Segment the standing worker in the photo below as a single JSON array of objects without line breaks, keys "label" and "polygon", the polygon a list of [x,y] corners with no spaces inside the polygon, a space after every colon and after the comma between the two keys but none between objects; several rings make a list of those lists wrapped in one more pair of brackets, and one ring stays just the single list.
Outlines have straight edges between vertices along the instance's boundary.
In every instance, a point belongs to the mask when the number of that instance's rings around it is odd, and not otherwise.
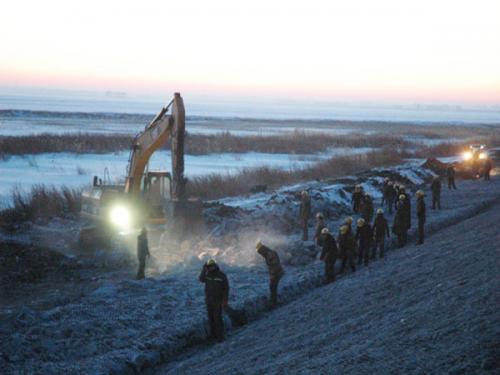
[{"label": "standing worker", "polygon": [[361,202],[363,194],[361,185],[356,185],[353,194],[352,192],[352,196],[351,201],[353,205],[353,209],[354,213],[358,213],[360,209]]},{"label": "standing worker", "polygon": [[407,233],[408,229],[407,218],[404,202],[406,195],[400,194],[398,205],[394,219],[392,231],[397,235],[398,241],[398,247],[401,248],[406,245],[407,239]]},{"label": "standing worker", "polygon": [[332,283],[335,279],[335,263],[337,258],[338,252],[337,244],[334,237],[330,233],[326,227],[321,230],[321,242],[322,250],[321,255],[319,259],[325,262],[325,283]]},{"label": "standing worker", "polygon": [[407,193],[405,187],[401,185],[400,190],[400,197],[402,194],[405,198],[403,201],[404,206],[404,210],[406,217],[407,230],[411,229],[411,202],[409,193]]},{"label": "standing worker", "polygon": [[347,225],[342,225],[340,228],[340,233],[338,239],[338,246],[342,262],[341,266],[340,273],[344,272],[346,264],[348,263],[353,273],[356,271],[355,263],[356,249],[356,241],[352,233],[349,229]]},{"label": "standing worker", "polygon": [[455,169],[453,164],[452,164],[447,168],[447,172],[448,186],[449,190],[456,190],[455,177]]},{"label": "standing worker", "polygon": [[369,223],[364,220],[366,219],[360,218],[357,222],[357,228],[355,237],[358,243],[358,265],[360,265],[364,260],[364,264],[367,265],[369,264],[370,254],[371,247],[373,234],[372,229]]},{"label": "standing worker", "polygon": [[390,215],[391,213],[392,215],[393,209],[395,192],[392,180],[391,182],[390,180],[386,185],[384,194],[385,196],[385,204],[388,209]]},{"label": "standing worker", "polygon": [[305,241],[309,240],[308,239],[308,223],[311,213],[311,203],[309,195],[306,191],[302,191],[301,195],[300,218],[302,228],[303,232],[302,240]]},{"label": "standing worker", "polygon": [[224,339],[224,325],[222,315],[223,308],[228,305],[229,285],[226,275],[221,271],[216,263],[213,259],[209,259],[203,267],[199,277],[199,281],[205,284],[205,300],[210,328],[210,339],[214,339],[221,343]]},{"label": "standing worker", "polygon": [[352,234],[352,228],[353,218],[351,217],[347,217],[344,222],[343,225],[345,225],[347,228],[349,234]]},{"label": "standing worker", "polygon": [[424,226],[426,219],[426,209],[424,197],[425,196],[424,191],[420,190],[419,189],[416,193],[417,199],[417,206],[418,228],[418,234],[419,238],[417,244],[420,244],[419,245],[424,243]]},{"label": "standing worker", "polygon": [[[390,233],[387,220],[385,218],[383,209],[377,209],[377,214],[375,218],[373,226],[374,236],[375,243],[373,247],[372,259],[376,258],[377,249],[379,251],[379,257],[382,258],[384,257],[385,237],[390,238]],[[392,207],[392,200],[390,205]]]},{"label": "standing worker", "polygon": [[374,208],[373,203],[372,197],[367,193],[366,192],[363,198],[362,209],[362,210],[361,214],[366,223],[370,223],[373,217]]},{"label": "standing worker", "polygon": [[283,269],[280,262],[280,259],[277,253],[269,248],[263,245],[261,241],[256,242],[256,249],[259,254],[264,257],[268,268],[269,276],[270,299],[270,303],[272,307],[276,306],[278,302],[278,295],[277,291],[279,282],[282,277],[284,273]]},{"label": "standing worker", "polygon": [[139,263],[138,271],[136,277],[137,281],[145,278],[145,272],[146,258],[150,256],[149,248],[148,246],[147,231],[145,227],[143,227],[137,239],[137,255]]},{"label": "standing worker", "polygon": [[441,182],[439,176],[435,176],[437,177],[434,177],[432,183],[431,182],[432,200],[432,210],[436,209],[436,205],[438,209],[441,209],[441,205],[440,201],[441,195]]}]

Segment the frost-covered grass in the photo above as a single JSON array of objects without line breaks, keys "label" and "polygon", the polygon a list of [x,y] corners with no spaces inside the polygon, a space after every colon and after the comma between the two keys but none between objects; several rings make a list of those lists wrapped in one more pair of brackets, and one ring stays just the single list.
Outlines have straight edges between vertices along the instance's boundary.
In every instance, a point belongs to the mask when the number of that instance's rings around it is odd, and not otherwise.
[{"label": "frost-covered grass", "polygon": [[80,200],[81,190],[67,187],[65,186],[58,188],[41,185],[34,185],[28,193],[14,189],[11,195],[12,203],[10,207],[0,211],[0,228],[9,229],[13,229],[21,223],[31,221],[56,217],[65,217],[78,214],[80,210],[81,198]]}]

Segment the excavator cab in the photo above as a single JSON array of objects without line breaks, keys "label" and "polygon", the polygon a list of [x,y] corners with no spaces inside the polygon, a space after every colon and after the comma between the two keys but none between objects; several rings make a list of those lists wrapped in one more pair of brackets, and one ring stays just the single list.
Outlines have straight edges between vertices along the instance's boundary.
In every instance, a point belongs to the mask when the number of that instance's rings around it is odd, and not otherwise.
[{"label": "excavator cab", "polygon": [[142,198],[145,202],[145,206],[149,208],[147,213],[148,221],[152,224],[166,224],[166,214],[165,210],[166,202],[171,199],[171,175],[169,172],[159,171],[145,173],[141,186],[141,192]]}]

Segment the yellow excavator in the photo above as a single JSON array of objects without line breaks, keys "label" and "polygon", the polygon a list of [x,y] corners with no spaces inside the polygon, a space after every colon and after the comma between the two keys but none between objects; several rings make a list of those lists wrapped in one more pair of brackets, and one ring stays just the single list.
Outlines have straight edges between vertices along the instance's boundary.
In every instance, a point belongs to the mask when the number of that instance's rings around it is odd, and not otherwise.
[{"label": "yellow excavator", "polygon": [[[202,219],[202,202],[198,199],[187,199],[185,191],[186,181],[184,173],[185,110],[183,100],[179,93],[175,93],[171,102],[161,110],[149,124],[133,140],[124,184],[112,184],[105,174],[104,182],[95,175],[91,188],[82,192],[81,217],[88,220],[91,224],[80,231],[79,245],[84,248],[95,247],[109,247],[112,235],[131,233],[143,226],[153,226],[179,234],[186,228],[192,228],[199,225]],[[149,171],[147,165],[154,152],[171,140],[172,173],[165,171]]]}]

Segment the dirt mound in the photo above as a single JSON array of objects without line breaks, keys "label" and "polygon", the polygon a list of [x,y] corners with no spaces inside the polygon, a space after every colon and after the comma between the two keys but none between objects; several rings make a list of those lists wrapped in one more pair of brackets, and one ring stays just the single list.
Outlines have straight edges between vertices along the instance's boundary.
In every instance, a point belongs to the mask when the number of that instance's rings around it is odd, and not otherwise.
[{"label": "dirt mound", "polygon": [[444,163],[435,158],[429,158],[420,166],[424,168],[432,170],[435,173],[441,176],[445,176],[446,174],[446,169],[451,165],[447,163]]}]

